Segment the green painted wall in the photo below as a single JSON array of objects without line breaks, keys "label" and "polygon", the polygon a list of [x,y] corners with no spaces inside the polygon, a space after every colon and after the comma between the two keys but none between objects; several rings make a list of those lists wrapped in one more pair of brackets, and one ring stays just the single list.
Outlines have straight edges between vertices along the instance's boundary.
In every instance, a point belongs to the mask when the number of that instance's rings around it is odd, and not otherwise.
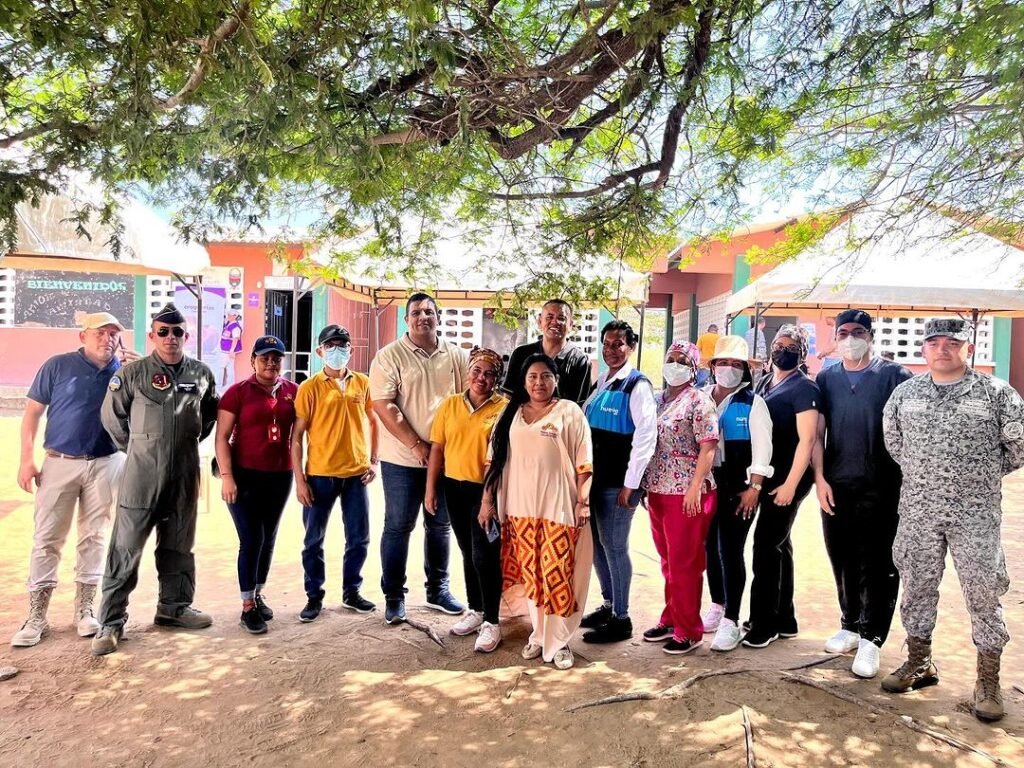
[{"label": "green painted wall", "polygon": [[[734,269],[732,291],[735,293],[742,289],[750,282],[751,272],[750,267],[745,258],[744,254],[737,254],[734,258]],[[750,318],[746,316],[741,316],[733,319],[730,330],[730,334],[743,336],[750,327]]]},{"label": "green painted wall", "polygon": [[700,334],[699,325],[699,306],[696,294],[690,294],[689,303],[689,319],[688,340],[694,343]]},{"label": "green painted wall", "polygon": [[[318,333],[328,324],[328,313],[329,295],[327,286],[320,285],[312,290],[312,307],[311,318],[312,330],[311,349],[315,350]],[[323,369],[322,360],[314,351],[310,357],[310,375]]]},{"label": "green painted wall", "polygon": [[[615,319],[615,315],[606,309],[602,308],[599,313],[598,324],[598,332],[609,322]],[[607,370],[607,366],[604,361],[601,352],[601,340],[598,336],[597,349],[598,375]]]},{"label": "green painted wall", "polygon": [[147,280],[146,276],[134,276],[134,321],[133,325],[134,339],[133,345],[134,351],[140,354],[145,354],[146,338],[148,330],[148,320],[147,311],[148,305]]},{"label": "green painted wall", "polygon": [[1010,377],[1010,360],[1011,354],[1012,320],[1008,318],[993,318],[993,337],[992,350],[995,363],[995,377],[1008,381]]}]

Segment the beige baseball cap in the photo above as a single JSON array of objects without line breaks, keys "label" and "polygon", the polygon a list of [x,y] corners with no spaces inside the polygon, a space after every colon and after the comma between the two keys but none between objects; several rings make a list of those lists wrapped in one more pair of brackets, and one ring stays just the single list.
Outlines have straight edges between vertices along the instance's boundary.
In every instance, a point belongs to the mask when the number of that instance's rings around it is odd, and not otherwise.
[{"label": "beige baseball cap", "polygon": [[115,325],[122,333],[125,329],[115,316],[107,312],[98,312],[85,315],[82,319],[82,329],[97,329],[109,325]]}]

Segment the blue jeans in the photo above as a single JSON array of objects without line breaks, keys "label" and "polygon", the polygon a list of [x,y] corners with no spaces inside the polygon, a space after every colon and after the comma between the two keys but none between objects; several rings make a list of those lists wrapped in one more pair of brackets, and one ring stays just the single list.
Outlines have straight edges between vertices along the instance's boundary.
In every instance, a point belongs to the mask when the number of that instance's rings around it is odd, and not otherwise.
[{"label": "blue jeans", "polygon": [[237,489],[236,502],[228,505],[239,539],[239,551],[237,561],[238,579],[242,600],[253,599],[266,583],[274,550],[279,523],[290,493],[292,482],[292,471],[277,472],[259,471],[234,466],[233,471]]},{"label": "blue jeans", "polygon": [[[419,467],[408,467],[381,461],[381,473],[385,498],[385,512],[384,527],[381,543],[382,574],[381,585],[385,599],[403,599],[406,591],[406,571],[410,538],[425,497],[427,469]],[[447,592],[449,588],[448,564],[449,560],[449,542],[451,527],[443,493],[438,495],[438,508],[435,516],[424,512],[424,567],[426,578],[426,591],[428,600]]]},{"label": "blue jeans", "polygon": [[635,508],[618,507],[617,498],[620,488],[594,488],[591,494],[592,515],[591,522],[594,545],[594,563],[605,604],[610,604],[614,615],[619,618],[628,617],[629,598],[632,570],[628,540]]},{"label": "blue jeans", "polygon": [[358,593],[362,584],[361,571],[367,557],[369,542],[369,514],[368,493],[359,476],[345,478],[309,475],[307,480],[313,496],[314,505],[303,507],[303,520],[305,533],[302,557],[305,591],[308,598],[322,600],[324,596],[325,566],[323,544],[329,519],[335,502],[340,498],[342,511],[345,542],[342,570],[343,577],[342,584],[343,598]]}]

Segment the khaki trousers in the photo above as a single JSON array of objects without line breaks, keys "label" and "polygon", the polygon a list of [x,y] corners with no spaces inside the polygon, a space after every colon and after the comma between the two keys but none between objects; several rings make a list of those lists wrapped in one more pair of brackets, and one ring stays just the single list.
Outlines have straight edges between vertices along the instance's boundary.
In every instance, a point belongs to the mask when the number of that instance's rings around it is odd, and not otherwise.
[{"label": "khaki trousers", "polygon": [[118,452],[110,456],[91,460],[69,459],[47,456],[43,463],[35,503],[33,547],[30,562],[28,586],[30,591],[57,586],[57,573],[62,550],[71,526],[77,504],[78,512],[75,580],[82,584],[99,585],[102,575],[106,530],[111,518],[117,486],[125,458],[123,453]]}]

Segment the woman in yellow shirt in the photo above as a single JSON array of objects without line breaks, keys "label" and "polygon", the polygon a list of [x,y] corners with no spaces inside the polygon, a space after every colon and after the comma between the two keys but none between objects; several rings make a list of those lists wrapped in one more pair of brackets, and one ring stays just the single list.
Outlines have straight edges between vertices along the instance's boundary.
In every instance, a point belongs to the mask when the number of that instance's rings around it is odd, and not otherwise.
[{"label": "woman in yellow shirt", "polygon": [[493,350],[476,347],[470,354],[469,387],[466,392],[448,397],[442,402],[433,420],[430,436],[431,444],[424,506],[429,514],[437,513],[439,493],[444,494],[451,525],[462,554],[469,610],[451,629],[452,635],[463,636],[478,632],[474,650],[487,653],[496,649],[500,643],[499,614],[502,586],[501,543],[496,527],[486,529],[478,523],[482,495],[488,444],[492,429],[508,400],[493,391],[503,377],[503,359]]}]

